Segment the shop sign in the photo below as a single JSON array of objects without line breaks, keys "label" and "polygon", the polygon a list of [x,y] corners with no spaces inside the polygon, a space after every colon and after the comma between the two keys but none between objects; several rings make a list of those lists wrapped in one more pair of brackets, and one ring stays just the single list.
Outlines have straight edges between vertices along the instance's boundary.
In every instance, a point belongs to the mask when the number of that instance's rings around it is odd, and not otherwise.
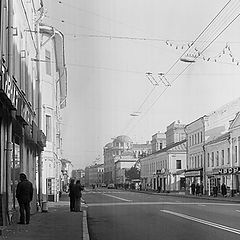
[{"label": "shop sign", "polygon": [[201,171],[199,170],[195,171],[193,171],[185,172],[185,177],[192,177],[201,176]]},{"label": "shop sign", "polygon": [[13,107],[17,109],[18,101],[18,97],[19,95],[18,90],[15,83],[13,81],[7,73],[6,75],[5,69],[2,65],[2,72],[1,81],[1,85],[0,83],[1,88],[6,95],[12,103]]},{"label": "shop sign", "polygon": [[213,169],[213,173],[216,174],[235,174],[239,172],[240,171],[240,167],[232,167],[228,168],[223,168],[217,169]]}]

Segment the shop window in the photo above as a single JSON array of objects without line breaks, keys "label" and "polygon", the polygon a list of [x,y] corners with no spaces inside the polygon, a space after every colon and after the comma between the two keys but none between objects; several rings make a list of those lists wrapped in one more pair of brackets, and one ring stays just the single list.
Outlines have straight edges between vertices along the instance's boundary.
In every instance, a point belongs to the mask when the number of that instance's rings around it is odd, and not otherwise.
[{"label": "shop window", "polygon": [[11,199],[10,203],[12,208],[14,209],[16,206],[16,200],[15,196],[16,188],[18,183],[20,171],[20,163],[21,165],[20,156],[20,147],[18,143],[18,139],[16,139],[16,143],[13,144],[13,149],[11,163]]}]

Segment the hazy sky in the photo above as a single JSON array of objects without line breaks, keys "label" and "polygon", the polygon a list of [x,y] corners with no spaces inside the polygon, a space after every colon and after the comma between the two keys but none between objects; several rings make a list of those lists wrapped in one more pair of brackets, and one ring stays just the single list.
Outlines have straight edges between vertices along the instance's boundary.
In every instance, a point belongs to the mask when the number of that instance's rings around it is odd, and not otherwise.
[{"label": "hazy sky", "polygon": [[[47,11],[44,22],[54,26],[65,34],[65,49],[68,74],[68,91],[67,106],[64,110],[63,124],[64,128],[64,156],[73,162],[75,168],[84,167],[93,163],[98,154],[103,161],[103,146],[119,135],[128,135],[134,142],[143,143],[151,139],[152,135],[159,131],[165,132],[168,125],[177,119],[186,124],[240,96],[240,65],[235,64],[240,60],[240,18],[233,22],[227,29],[204,53],[206,58],[211,57],[210,61],[203,61],[202,56],[172,83],[162,95],[162,91],[166,88],[162,83],[154,87],[144,74],[151,71],[156,80],[159,72],[166,73],[186,49],[187,44],[191,43],[216,15],[228,1],[220,0],[183,0],[179,1],[173,0],[73,0],[45,0],[44,4]],[[215,30],[220,29],[223,23],[232,16],[233,12],[230,11],[226,18],[212,26],[212,33],[207,33],[203,40],[208,41]],[[181,71],[182,61],[167,77],[168,81],[172,81]],[[219,57],[227,43],[231,51]],[[133,117],[129,115],[136,111],[140,112],[139,116]],[[237,9],[237,5],[231,9]],[[216,62],[212,59],[214,55]]]}]

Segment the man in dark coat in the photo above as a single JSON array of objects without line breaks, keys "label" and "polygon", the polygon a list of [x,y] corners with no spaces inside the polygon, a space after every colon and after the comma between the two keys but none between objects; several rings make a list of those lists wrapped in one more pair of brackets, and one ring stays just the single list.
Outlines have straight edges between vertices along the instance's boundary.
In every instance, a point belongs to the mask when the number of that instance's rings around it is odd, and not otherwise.
[{"label": "man in dark coat", "polygon": [[221,188],[222,196],[226,196],[227,192],[227,189],[225,184],[223,183],[222,182]]},{"label": "man in dark coat", "polygon": [[74,191],[75,186],[75,182],[74,184],[75,180],[73,179],[70,180],[69,189],[70,205],[70,211],[74,211],[75,205],[75,195],[74,193],[75,189]]},{"label": "man in dark coat", "polygon": [[[31,182],[29,181],[24,173],[21,173],[20,176],[20,181],[17,186],[16,193],[16,197],[18,201],[20,209],[20,220],[19,224],[29,224],[30,220],[30,202],[32,201],[33,195],[33,186]],[[26,222],[25,219],[25,212],[26,214]]]}]

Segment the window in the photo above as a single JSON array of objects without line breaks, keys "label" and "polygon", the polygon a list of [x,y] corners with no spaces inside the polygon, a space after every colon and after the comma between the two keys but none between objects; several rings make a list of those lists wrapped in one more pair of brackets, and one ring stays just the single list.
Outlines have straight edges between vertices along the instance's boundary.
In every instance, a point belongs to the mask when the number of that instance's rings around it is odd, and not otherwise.
[{"label": "window", "polygon": [[222,150],[222,156],[221,157],[222,161],[222,165],[224,165],[224,150]]},{"label": "window", "polygon": [[199,158],[199,154],[197,157],[197,167],[201,166],[200,165]]},{"label": "window", "polygon": [[160,149],[162,149],[162,143],[160,143]]},{"label": "window", "polygon": [[212,167],[214,167],[214,152],[212,152]]},{"label": "window", "polygon": [[238,158],[237,155],[237,149],[238,151],[237,146],[235,146],[235,161],[236,163]]},{"label": "window", "polygon": [[200,141],[202,144],[203,140],[202,131],[201,133],[200,131]]},{"label": "window", "polygon": [[210,167],[210,153],[208,153],[207,156],[207,166]]},{"label": "window", "polygon": [[216,165],[219,166],[219,151],[217,151],[216,156]]},{"label": "window", "polygon": [[51,55],[50,51],[46,50],[45,49],[45,54],[46,68],[46,74],[47,74],[51,76]]},{"label": "window", "polygon": [[198,145],[200,142],[200,137],[198,132],[197,134],[197,141]]},{"label": "window", "polygon": [[230,163],[230,148],[228,148],[228,162],[226,163]]},{"label": "window", "polygon": [[203,167],[203,155],[201,153],[201,162],[200,165],[201,163],[200,167]]},{"label": "window", "polygon": [[52,129],[51,124],[51,116],[47,115],[46,116],[46,139],[47,141],[51,141],[51,127]]},{"label": "window", "polygon": [[181,169],[181,160],[176,160],[176,169]]}]

